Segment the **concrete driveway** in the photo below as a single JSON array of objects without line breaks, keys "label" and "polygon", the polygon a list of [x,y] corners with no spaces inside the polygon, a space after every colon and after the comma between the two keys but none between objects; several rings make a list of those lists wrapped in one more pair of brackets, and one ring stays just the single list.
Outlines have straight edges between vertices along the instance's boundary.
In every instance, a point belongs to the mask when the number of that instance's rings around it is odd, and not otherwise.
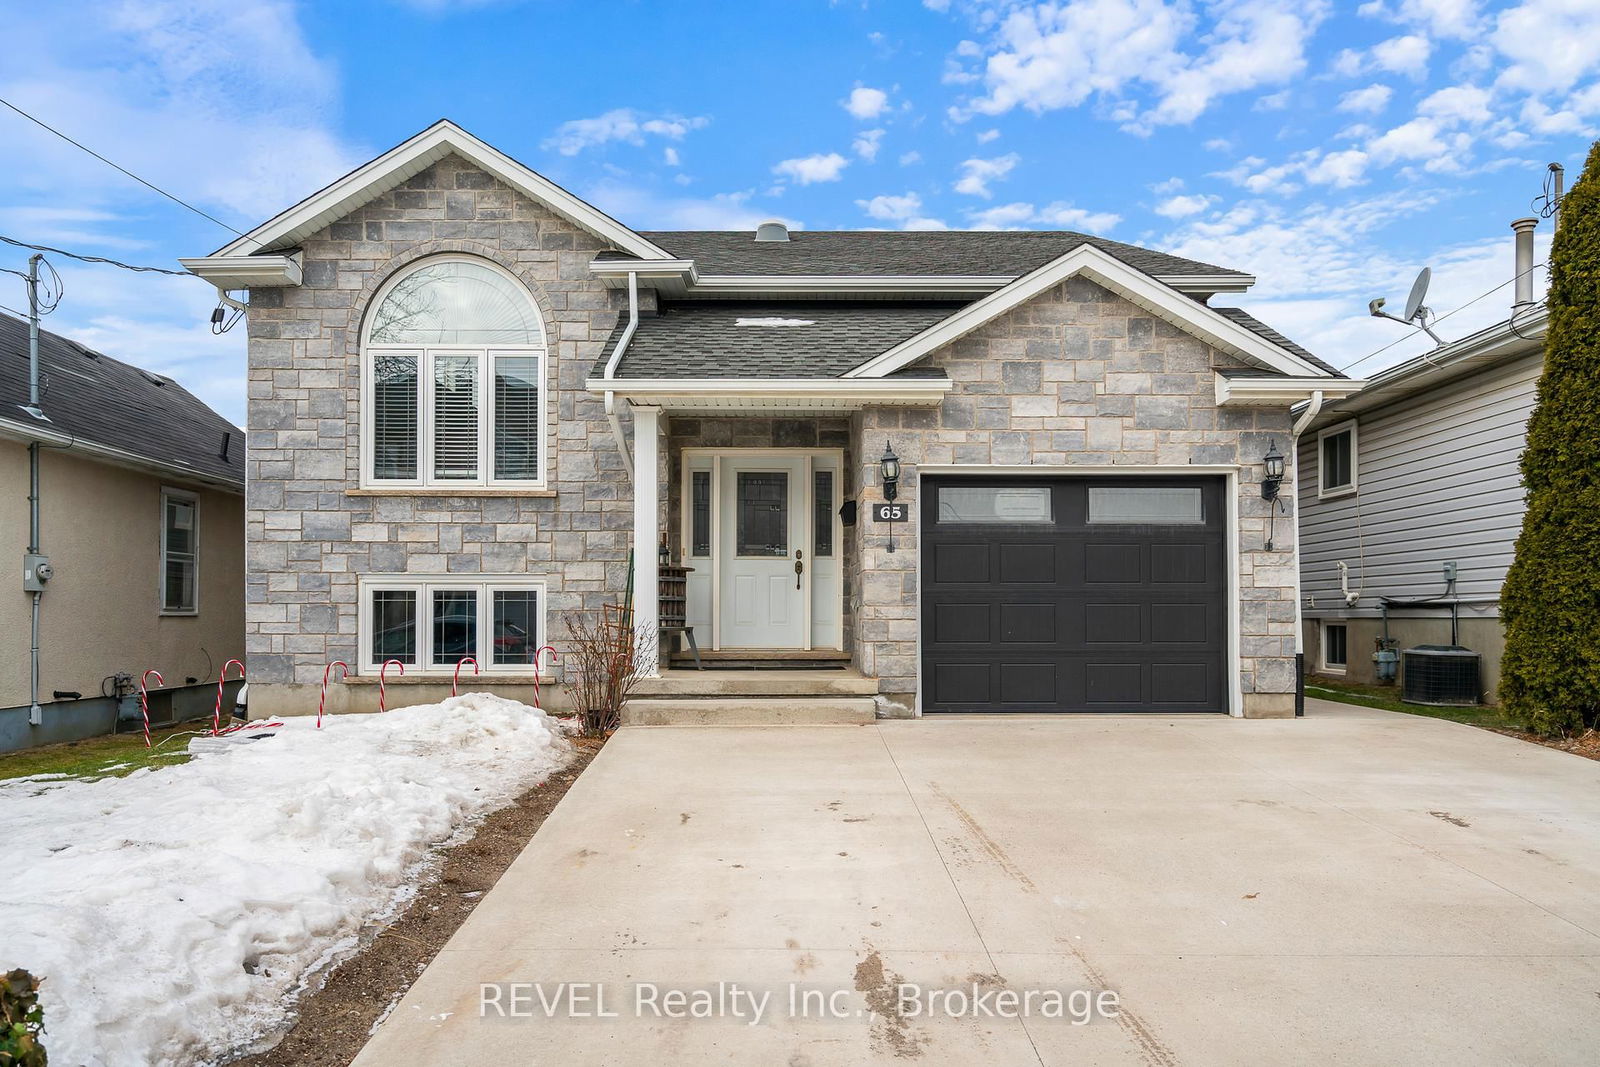
[{"label": "concrete driveway", "polygon": [[[1312,701],[1303,721],[1136,717],[941,718],[853,727],[626,728],[607,746],[501,881],[380,1028],[355,1065],[696,1064],[919,1064],[1594,1063],[1600,1026],[1600,764],[1451,723]],[[673,989],[719,1017],[674,1019]],[[740,991],[771,994],[758,1023]],[[921,986],[918,1014],[898,995],[901,981]],[[597,983],[610,1018],[596,1018],[591,986]]]}]

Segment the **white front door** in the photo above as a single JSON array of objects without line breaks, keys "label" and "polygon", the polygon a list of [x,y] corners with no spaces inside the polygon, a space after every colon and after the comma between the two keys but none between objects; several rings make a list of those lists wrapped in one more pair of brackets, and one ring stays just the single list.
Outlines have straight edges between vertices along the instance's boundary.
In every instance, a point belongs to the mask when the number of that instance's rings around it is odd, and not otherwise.
[{"label": "white front door", "polygon": [[805,592],[811,563],[806,554],[806,461],[804,457],[763,456],[744,459],[727,458],[722,464],[720,539],[722,551],[720,642],[721,648],[806,648]]}]

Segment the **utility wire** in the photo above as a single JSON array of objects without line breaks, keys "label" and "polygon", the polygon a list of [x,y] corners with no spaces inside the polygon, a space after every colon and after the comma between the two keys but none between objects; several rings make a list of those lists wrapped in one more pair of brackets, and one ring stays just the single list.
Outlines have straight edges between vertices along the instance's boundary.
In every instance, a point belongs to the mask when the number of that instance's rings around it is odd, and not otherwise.
[{"label": "utility wire", "polygon": [[108,265],[135,272],[154,273],[182,277],[194,277],[193,272],[173,270],[160,267],[133,265],[116,260],[97,256],[79,254],[58,248],[25,242],[0,234],[0,241],[13,246],[63,256],[86,263]]},{"label": "utility wire", "polygon": [[[1514,276],[1447,313],[1432,320],[1431,325],[1436,325],[1506,287],[1515,283],[1523,275]],[[1341,372],[1349,371],[1355,367],[1412,338],[1423,332],[1422,327],[1416,327],[1413,331],[1378,349],[1340,368]],[[1531,274],[1542,268],[1547,268],[1547,264],[1538,263],[1523,274]]]},{"label": "utility wire", "polygon": [[121,166],[31,114],[0,97],[1,104],[42,128],[159,194],[215,224],[241,237],[246,236],[242,232]]}]

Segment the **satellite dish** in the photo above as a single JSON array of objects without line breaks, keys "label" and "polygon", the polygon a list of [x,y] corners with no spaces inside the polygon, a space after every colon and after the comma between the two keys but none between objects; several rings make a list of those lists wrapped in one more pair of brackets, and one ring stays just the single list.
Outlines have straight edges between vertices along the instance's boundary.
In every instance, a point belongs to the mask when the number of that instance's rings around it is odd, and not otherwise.
[{"label": "satellite dish", "polygon": [[1415,280],[1406,303],[1403,318],[1408,321],[1414,321],[1418,314],[1423,308],[1423,304],[1431,279],[1431,269],[1425,266],[1419,273]]}]

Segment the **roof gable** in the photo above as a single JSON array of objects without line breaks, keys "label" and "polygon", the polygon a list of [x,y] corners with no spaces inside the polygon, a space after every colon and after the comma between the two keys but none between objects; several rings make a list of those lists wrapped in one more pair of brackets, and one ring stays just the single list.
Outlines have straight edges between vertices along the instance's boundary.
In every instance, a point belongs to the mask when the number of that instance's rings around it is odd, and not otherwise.
[{"label": "roof gable", "polygon": [[519,192],[621,250],[644,259],[668,258],[668,253],[618,221],[447,120],[442,120],[301,201],[205,258],[240,256],[289,248],[388,191],[449,154],[459,155]]},{"label": "roof gable", "polygon": [[1247,327],[1240,321],[1181,293],[1097,247],[1085,243],[967,306],[945,319],[846,373],[846,378],[877,378],[892,374],[1070,278],[1083,276],[1220,350],[1266,370],[1297,377],[1331,377],[1326,365],[1316,365]]}]

